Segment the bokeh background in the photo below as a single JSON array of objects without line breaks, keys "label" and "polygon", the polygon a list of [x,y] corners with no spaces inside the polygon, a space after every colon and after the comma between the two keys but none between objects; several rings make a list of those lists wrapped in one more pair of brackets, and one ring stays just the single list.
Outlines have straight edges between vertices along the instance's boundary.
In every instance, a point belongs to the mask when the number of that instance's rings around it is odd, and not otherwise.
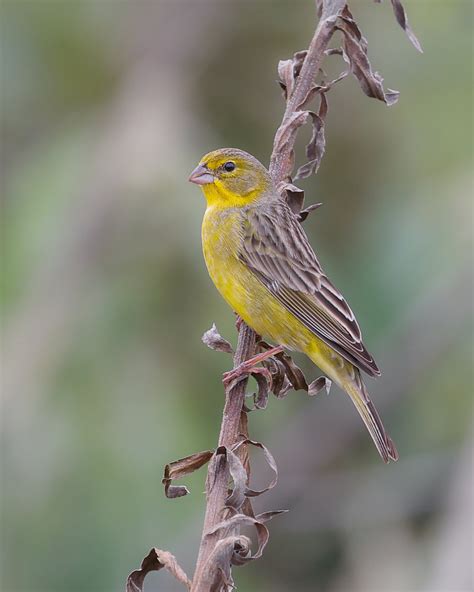
[{"label": "bokeh background", "polygon": [[[234,317],[209,281],[199,248],[204,199],[186,178],[204,152],[222,146],[239,146],[267,162],[284,105],[276,81],[276,62],[307,46],[315,25],[313,1],[95,0],[3,0],[1,6],[2,219],[2,591],[7,592],[107,592],[123,589],[125,579],[153,545],[174,552],[191,575],[204,513],[204,469],[187,480],[192,495],[178,500],[165,500],[160,482],[164,463],[215,444],[224,396],[219,376],[231,365],[228,355],[209,351],[199,340],[214,320],[222,334],[235,343]],[[402,91],[399,103],[391,109],[364,96],[352,77],[330,91],[326,154],[318,176],[303,182],[308,202],[323,201],[324,205],[305,226],[325,268],[356,311],[368,345],[384,372],[368,386],[400,451],[400,461],[384,467],[350,402],[335,387],[329,395],[311,399],[299,391],[250,416],[251,434],[271,448],[281,472],[278,487],[257,503],[259,509],[289,508],[291,512],[271,522],[271,538],[263,559],[234,571],[239,589],[251,592],[466,592],[472,589],[472,177],[472,4],[466,0],[406,0],[409,18],[426,51],[418,55],[396,23],[389,5],[357,0],[350,4],[369,42],[372,65],[384,75],[387,86]],[[149,576],[145,590],[179,590],[163,572]],[[257,454],[255,481],[262,486],[268,476]],[[325,66],[330,75],[344,68],[338,57],[330,57]],[[298,358],[313,379],[318,371]]]}]

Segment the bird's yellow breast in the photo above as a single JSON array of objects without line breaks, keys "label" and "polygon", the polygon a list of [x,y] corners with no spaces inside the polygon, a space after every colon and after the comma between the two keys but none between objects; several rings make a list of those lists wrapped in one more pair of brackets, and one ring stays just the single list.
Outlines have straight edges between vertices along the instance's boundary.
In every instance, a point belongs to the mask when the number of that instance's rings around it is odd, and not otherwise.
[{"label": "bird's yellow breast", "polygon": [[243,240],[241,218],[241,212],[237,209],[222,209],[211,206],[206,211],[202,226],[202,241],[204,257],[211,278],[218,290],[234,311],[242,317],[246,323],[262,336],[266,336],[281,345],[302,351],[307,351],[315,336],[293,315],[282,306],[239,258],[240,245]]}]

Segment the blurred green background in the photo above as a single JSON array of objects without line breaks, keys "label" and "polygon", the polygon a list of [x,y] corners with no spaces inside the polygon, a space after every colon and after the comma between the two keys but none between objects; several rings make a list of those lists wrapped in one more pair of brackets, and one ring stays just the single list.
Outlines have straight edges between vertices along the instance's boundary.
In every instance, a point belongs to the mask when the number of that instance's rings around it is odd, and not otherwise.
[{"label": "blurred green background", "polygon": [[[221,373],[230,367],[230,357],[208,350],[199,339],[214,321],[223,335],[235,343],[234,317],[208,279],[200,249],[200,225],[205,200],[186,179],[202,154],[216,147],[237,146],[267,162],[284,105],[276,81],[276,62],[307,46],[315,25],[313,1],[3,0],[1,4],[2,284],[2,592],[109,592],[123,589],[126,578],[153,545],[172,551],[192,575],[204,510],[204,469],[187,480],[192,495],[179,500],[165,500],[160,482],[164,463],[215,445],[223,401]],[[305,226],[325,268],[356,311],[368,346],[384,371],[381,378],[367,383],[400,452],[400,462],[384,467],[348,399],[334,387],[330,397],[308,398],[299,391],[250,416],[251,435],[270,447],[281,471],[278,487],[257,501],[257,509],[290,508],[290,512],[270,523],[271,537],[263,559],[234,572],[239,589],[251,592],[466,592],[472,589],[472,207],[472,4],[461,0],[405,1],[409,17],[426,53],[418,55],[396,23],[390,5],[357,0],[350,4],[368,40],[372,66],[384,75],[387,86],[402,91],[399,103],[390,109],[362,94],[355,79],[349,77],[330,92],[326,154],[318,176],[304,182],[307,202],[325,202]],[[149,576],[145,590],[180,590],[163,572]],[[334,75],[344,67],[338,57],[330,57],[325,68]],[[265,482],[263,463],[256,455],[256,485]],[[318,370],[298,358],[312,379]]]}]

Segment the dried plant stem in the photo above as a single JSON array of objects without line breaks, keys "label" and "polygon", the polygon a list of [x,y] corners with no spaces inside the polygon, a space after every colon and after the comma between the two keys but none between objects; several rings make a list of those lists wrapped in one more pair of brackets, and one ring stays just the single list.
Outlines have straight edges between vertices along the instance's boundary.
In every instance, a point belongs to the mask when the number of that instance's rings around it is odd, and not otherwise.
[{"label": "dried plant stem", "polygon": [[[295,136],[282,144],[281,139],[286,124],[294,112],[298,111],[308,95],[318,72],[326,49],[334,31],[337,14],[327,17],[323,14],[311,42],[294,89],[288,99],[282,123],[276,132],[270,164],[270,172],[276,185],[288,176],[292,168],[292,158]],[[232,534],[219,532],[211,535],[207,534],[222,520],[225,509],[225,500],[227,495],[229,474],[222,456],[214,456],[209,466],[206,489],[207,503],[203,530],[195,573],[193,580],[192,592],[208,592],[213,590],[215,573],[208,565],[208,561],[219,539]],[[242,410],[244,403],[247,380],[242,380],[232,389],[226,392],[226,398],[219,439],[219,446],[232,447],[236,442],[240,432]],[[255,354],[256,333],[244,323],[240,324],[238,343],[234,361],[234,369]],[[247,453],[243,446],[239,453],[245,457]],[[231,558],[231,553],[229,553],[229,563]]]},{"label": "dried plant stem", "polygon": [[[209,466],[208,479],[206,485],[207,503],[202,536],[195,573],[193,580],[192,592],[208,592],[212,589],[214,574],[212,570],[207,569],[207,563],[221,534],[206,535],[216,524],[222,520],[228,488],[228,481],[229,477],[224,458],[220,456],[214,456]],[[242,416],[242,409],[244,405],[247,379],[241,381],[233,388],[226,391],[226,398],[221,425],[219,440],[219,446],[233,447],[243,427],[246,432],[246,423]],[[234,369],[255,354],[256,333],[243,323],[240,326],[237,349],[234,358]],[[241,453],[246,455],[246,451]]]},{"label": "dried plant stem", "polygon": [[285,130],[285,125],[290,119],[293,113],[297,112],[305,101],[311,89],[324,57],[324,53],[334,32],[338,15],[346,4],[342,2],[342,6],[336,8],[333,14],[329,16],[323,13],[310,44],[294,89],[288,99],[282,122],[275,135],[269,170],[276,185],[285,180],[292,170],[292,155],[295,137],[282,145],[280,140]]}]

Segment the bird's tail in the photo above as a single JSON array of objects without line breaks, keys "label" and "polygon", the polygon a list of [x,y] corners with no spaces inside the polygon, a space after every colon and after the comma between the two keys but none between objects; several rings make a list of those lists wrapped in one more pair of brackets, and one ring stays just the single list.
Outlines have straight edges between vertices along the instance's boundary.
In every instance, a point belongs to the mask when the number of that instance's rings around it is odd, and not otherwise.
[{"label": "bird's tail", "polygon": [[399,459],[398,452],[393,441],[387,433],[383,425],[380,417],[368,394],[367,390],[363,382],[359,371],[355,368],[355,376],[352,380],[343,381],[341,386],[346,390],[365,424],[373,440],[382,459],[387,463],[391,460],[396,461]]},{"label": "bird's tail", "polygon": [[306,352],[316,365],[348,393],[368,430],[382,459],[387,463],[391,460],[398,461],[398,452],[393,442],[386,432],[379,415],[370,398],[361,376],[360,370],[321,343],[313,341]]}]

